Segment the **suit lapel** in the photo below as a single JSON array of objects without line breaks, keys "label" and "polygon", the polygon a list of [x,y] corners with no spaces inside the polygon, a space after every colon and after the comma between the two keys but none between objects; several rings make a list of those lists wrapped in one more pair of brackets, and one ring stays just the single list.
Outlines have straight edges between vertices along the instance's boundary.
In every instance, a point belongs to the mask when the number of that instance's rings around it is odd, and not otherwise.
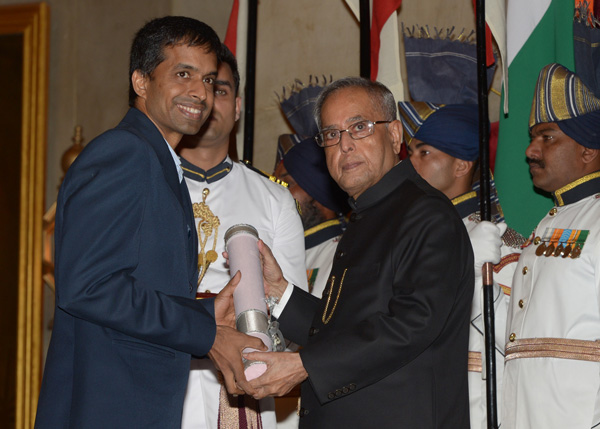
[{"label": "suit lapel", "polygon": [[122,122],[131,126],[144,140],[148,142],[155,152],[160,163],[166,180],[182,207],[184,207],[184,201],[175,164],[174,163],[170,152],[166,145],[168,144],[153,122],[143,113],[135,108],[131,108],[125,117]]},{"label": "suit lapel", "polygon": [[134,108],[130,109],[121,123],[117,128],[126,128],[130,131],[138,135],[151,146],[156,154],[163,171],[164,176],[166,181],[178,200],[183,210],[188,231],[188,238],[191,243],[187,247],[187,259],[189,270],[190,281],[195,283],[194,279],[197,275],[197,237],[190,197],[184,179],[180,184],[176,167],[171,154],[167,146],[167,142],[154,124],[144,113]]}]

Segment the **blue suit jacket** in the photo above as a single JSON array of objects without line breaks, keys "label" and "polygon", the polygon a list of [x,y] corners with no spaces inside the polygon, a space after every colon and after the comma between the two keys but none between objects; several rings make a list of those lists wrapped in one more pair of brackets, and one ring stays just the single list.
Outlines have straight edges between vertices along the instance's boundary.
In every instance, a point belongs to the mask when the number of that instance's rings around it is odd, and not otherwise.
[{"label": "blue suit jacket", "polygon": [[153,123],[140,111],[131,109],[119,125],[90,142],[68,171],[58,196],[55,235],[56,257],[56,306],[53,333],[47,358],[37,414],[36,428],[180,428],[182,407],[188,376],[191,355],[203,356],[211,349],[215,337],[214,300],[195,301],[197,274],[197,238],[191,205],[185,182],[179,183],[175,165],[164,139]]}]

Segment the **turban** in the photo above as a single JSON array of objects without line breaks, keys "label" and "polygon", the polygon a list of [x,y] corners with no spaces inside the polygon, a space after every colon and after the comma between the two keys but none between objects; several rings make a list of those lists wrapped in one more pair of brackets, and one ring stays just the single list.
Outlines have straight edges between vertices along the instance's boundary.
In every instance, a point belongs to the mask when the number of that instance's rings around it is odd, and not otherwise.
[{"label": "turban", "polygon": [[544,67],[539,75],[534,94],[529,123],[530,131],[536,124],[552,122],[557,124],[561,131],[581,145],[593,149],[600,149],[600,101],[578,76],[560,64],[553,63]]},{"label": "turban", "polygon": [[332,210],[337,213],[346,213],[349,209],[347,202],[348,196],[337,184],[330,175],[327,168],[325,157],[324,150],[316,144],[315,140],[311,137],[293,146],[283,157],[283,163],[286,169],[300,187],[309,195],[325,207]]},{"label": "turban", "polygon": [[478,106],[473,104],[460,104],[438,105],[426,102],[398,102],[399,110],[404,129],[405,140],[409,146],[413,137],[456,158],[469,161],[475,161],[479,156],[479,143]]}]

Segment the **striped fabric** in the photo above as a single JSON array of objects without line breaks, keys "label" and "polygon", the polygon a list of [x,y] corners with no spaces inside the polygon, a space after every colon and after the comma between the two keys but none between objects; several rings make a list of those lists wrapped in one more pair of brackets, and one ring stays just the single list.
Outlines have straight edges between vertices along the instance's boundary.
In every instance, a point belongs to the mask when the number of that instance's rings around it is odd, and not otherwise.
[{"label": "striped fabric", "polygon": [[412,139],[429,116],[440,109],[445,104],[435,104],[427,102],[399,102],[398,104],[400,116],[403,126],[404,139],[407,145],[409,145]]},{"label": "striped fabric", "polygon": [[586,87],[578,76],[560,64],[553,63],[544,67],[541,71],[536,85],[529,123],[530,128],[540,123],[563,121],[585,115],[600,110],[600,99],[596,98],[591,90]]}]

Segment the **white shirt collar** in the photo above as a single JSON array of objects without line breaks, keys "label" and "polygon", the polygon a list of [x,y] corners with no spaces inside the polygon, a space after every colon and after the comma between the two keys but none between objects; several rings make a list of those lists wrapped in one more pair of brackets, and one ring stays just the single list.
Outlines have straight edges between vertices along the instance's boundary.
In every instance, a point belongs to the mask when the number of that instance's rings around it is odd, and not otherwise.
[{"label": "white shirt collar", "polygon": [[181,167],[181,162],[178,156],[170,145],[165,138],[165,143],[166,143],[168,147],[172,157],[175,163],[178,175],[179,181],[179,183],[181,183],[183,179],[183,171]]}]

